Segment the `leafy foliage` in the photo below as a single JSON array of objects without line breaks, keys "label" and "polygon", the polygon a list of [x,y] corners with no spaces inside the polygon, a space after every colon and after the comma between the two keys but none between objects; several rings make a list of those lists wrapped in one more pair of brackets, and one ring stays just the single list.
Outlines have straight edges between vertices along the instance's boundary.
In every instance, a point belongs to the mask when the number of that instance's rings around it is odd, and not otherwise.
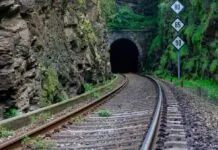
[{"label": "leafy foliage", "polygon": [[108,1],[104,0],[100,0],[100,5],[102,9],[101,8],[103,16],[105,17],[106,21],[109,21],[111,16],[116,13],[118,7],[115,0],[106,0]]},{"label": "leafy foliage", "polygon": [[[184,0],[182,3],[186,6],[185,10],[181,14],[181,18],[185,24],[185,29],[181,32],[181,36],[187,44],[181,49],[182,67],[181,65],[182,72],[182,76],[188,78],[199,78],[212,79],[217,82],[218,66],[217,36],[218,33],[212,23],[217,20],[216,18],[218,17],[217,4],[214,0],[209,1],[191,0],[193,1]],[[148,68],[146,68],[154,71],[160,75],[177,75],[177,70],[176,51],[171,45],[172,40],[174,39],[176,35],[174,30],[169,26],[176,17],[170,8],[171,3],[167,0],[161,0],[159,6],[159,12],[157,17],[159,21],[158,24],[158,32],[155,39],[153,40],[146,58],[147,58],[152,65],[147,65]],[[211,33],[215,35],[211,36]]]},{"label": "leafy foliage", "polygon": [[121,7],[117,13],[113,14],[110,18],[108,25],[109,28],[112,29],[143,29],[154,24],[154,20],[155,21],[152,17],[146,17],[142,15],[139,15],[133,12],[133,10],[128,7]]},{"label": "leafy foliage", "polygon": [[14,117],[18,115],[18,108],[13,106],[8,108],[7,108],[3,114],[3,115],[5,119]]},{"label": "leafy foliage", "polygon": [[145,17],[144,15],[136,14],[130,7],[126,6],[121,6],[117,5],[115,0],[111,0],[105,1],[106,0],[101,0],[100,3],[101,9],[104,16],[107,22],[107,25],[109,29],[131,29],[143,29],[149,26],[153,25],[156,20],[155,18],[151,17]]}]

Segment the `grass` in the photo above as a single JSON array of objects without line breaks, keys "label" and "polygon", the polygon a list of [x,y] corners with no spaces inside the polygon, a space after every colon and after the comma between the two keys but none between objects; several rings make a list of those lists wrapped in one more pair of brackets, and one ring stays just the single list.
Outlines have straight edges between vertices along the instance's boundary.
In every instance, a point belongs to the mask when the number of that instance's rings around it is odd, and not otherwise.
[{"label": "grass", "polygon": [[22,145],[27,149],[42,150],[48,150],[52,149],[56,146],[57,142],[56,144],[55,142],[51,140],[47,140],[43,139],[40,137],[33,138],[27,137],[25,137],[22,141]]},{"label": "grass", "polygon": [[102,110],[97,111],[98,116],[103,117],[108,117],[112,115],[112,113],[108,110],[104,109],[100,109]]},{"label": "grass", "polygon": [[97,88],[103,85],[105,85],[109,83],[116,78],[116,76],[112,76],[111,79],[103,81],[104,82],[96,84],[90,83],[86,83],[84,84],[85,92],[89,92],[92,91]]},{"label": "grass", "polygon": [[15,134],[14,131],[8,130],[8,129],[4,127],[0,127],[0,139],[5,139],[9,137],[9,136],[13,136]]},{"label": "grass", "polygon": [[94,97],[98,99],[100,98],[100,94],[98,92],[94,92],[93,94],[93,98]]},{"label": "grass", "polygon": [[202,90],[206,91],[209,100],[214,100],[218,101],[218,84],[211,80],[205,79],[189,79],[191,80],[183,79],[179,80],[178,78],[169,76],[164,76],[166,77],[160,77],[166,80],[171,81],[176,85],[178,86],[181,85],[181,81],[182,82],[184,87],[188,88],[197,89],[201,88]]},{"label": "grass", "polygon": [[35,115],[31,116],[31,123],[34,124],[47,121],[49,119],[52,117],[51,113],[41,113],[43,114]]},{"label": "grass", "polygon": [[85,120],[85,118],[81,116],[77,117],[75,120],[71,120],[73,121],[75,125],[81,125]]},{"label": "grass", "polygon": [[85,92],[88,92],[93,90],[97,87],[96,86],[90,83],[86,83],[85,85],[84,83]]}]

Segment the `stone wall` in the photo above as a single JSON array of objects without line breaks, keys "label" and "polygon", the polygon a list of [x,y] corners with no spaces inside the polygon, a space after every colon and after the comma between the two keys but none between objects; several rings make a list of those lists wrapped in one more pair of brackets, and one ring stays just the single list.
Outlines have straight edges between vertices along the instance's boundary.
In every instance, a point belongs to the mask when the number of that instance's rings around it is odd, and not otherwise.
[{"label": "stone wall", "polygon": [[64,98],[73,96],[84,92],[84,82],[90,82],[94,83],[101,82],[110,76],[110,69],[108,47],[106,43],[107,37],[104,20],[102,19],[99,0],[0,0],[0,100],[1,98],[0,106],[7,106],[15,105],[22,110],[28,110],[33,105],[38,105],[38,103],[44,101],[47,105],[50,101],[54,102]]}]

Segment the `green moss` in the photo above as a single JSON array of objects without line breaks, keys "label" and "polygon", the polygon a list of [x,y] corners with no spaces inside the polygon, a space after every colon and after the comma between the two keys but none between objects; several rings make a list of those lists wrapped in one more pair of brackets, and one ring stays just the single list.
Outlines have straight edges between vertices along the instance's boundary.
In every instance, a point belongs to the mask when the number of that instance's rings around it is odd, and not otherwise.
[{"label": "green moss", "polygon": [[83,18],[82,16],[83,20],[79,22],[79,26],[82,34],[81,40],[81,44],[80,46],[82,49],[86,47],[91,46],[91,45],[96,43],[98,40],[93,28],[91,22],[84,17]]},{"label": "green moss", "polygon": [[54,98],[57,93],[58,87],[58,80],[56,71],[53,69],[49,69],[51,68],[47,69],[46,69],[43,74],[42,87],[43,91],[42,96],[41,106],[44,106],[52,104],[54,102]]},{"label": "green moss", "polygon": [[42,76],[43,74],[42,81],[42,89],[41,98],[39,102],[39,104],[42,108],[43,107],[59,102],[64,100],[67,99],[67,96],[65,92],[60,88],[60,84],[58,78],[57,71],[55,69],[42,67]]}]

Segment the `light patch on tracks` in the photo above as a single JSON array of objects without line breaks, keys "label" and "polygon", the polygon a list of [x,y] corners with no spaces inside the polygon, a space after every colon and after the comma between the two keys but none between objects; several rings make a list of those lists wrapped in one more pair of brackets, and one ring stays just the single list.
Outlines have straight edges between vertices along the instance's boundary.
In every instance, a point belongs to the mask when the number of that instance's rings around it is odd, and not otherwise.
[{"label": "light patch on tracks", "polygon": [[70,130],[66,130],[66,132],[73,133],[90,133],[105,132],[113,132],[121,130],[128,130],[132,129],[130,130],[141,128],[146,126],[144,125],[136,125],[134,126],[123,127],[119,128],[107,129],[91,130],[92,131],[88,130],[80,130],[74,131]]}]

